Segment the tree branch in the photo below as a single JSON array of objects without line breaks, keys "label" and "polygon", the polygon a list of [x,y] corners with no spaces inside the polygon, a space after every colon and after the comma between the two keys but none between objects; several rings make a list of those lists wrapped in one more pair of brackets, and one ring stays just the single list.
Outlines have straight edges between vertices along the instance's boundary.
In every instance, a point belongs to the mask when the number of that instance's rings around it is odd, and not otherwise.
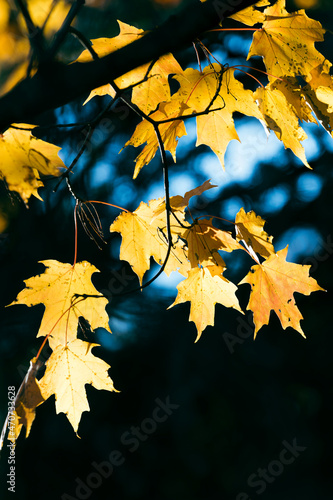
[{"label": "tree branch", "polygon": [[32,78],[28,78],[19,83],[14,89],[0,99],[0,132],[9,127],[11,123],[18,122],[28,123],[34,120],[37,115],[47,110],[57,108],[85,95],[93,89],[116,79],[124,74],[169,52],[174,52],[189,44],[203,32],[214,27],[225,18],[251,5],[255,4],[257,0],[208,0],[202,3],[197,0],[176,16],[172,16],[164,23],[138,40],[98,60],[86,63],[76,63],[68,65],[53,61],[43,64]]}]

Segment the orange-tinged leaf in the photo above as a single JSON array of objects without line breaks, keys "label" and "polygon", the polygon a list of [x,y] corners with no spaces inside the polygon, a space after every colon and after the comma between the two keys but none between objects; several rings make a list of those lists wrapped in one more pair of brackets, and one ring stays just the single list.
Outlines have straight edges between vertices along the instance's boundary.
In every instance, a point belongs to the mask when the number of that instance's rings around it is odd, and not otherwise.
[{"label": "orange-tinged leaf", "polygon": [[[120,259],[128,261],[139,278],[140,284],[145,273],[150,267],[150,257],[153,257],[158,264],[162,265],[165,259],[168,249],[165,211],[156,216],[155,211],[162,202],[162,198],[155,200],[151,200],[148,205],[142,201],[138,208],[133,212],[122,212],[110,227],[110,232],[119,232],[122,236],[122,241],[120,249]],[[183,249],[184,243],[177,238],[182,229],[174,219],[172,229],[175,229],[175,235],[171,252],[164,271],[168,275],[173,271],[179,270],[180,273],[186,276],[189,265]],[[178,211],[179,219],[184,222],[184,214]]]},{"label": "orange-tinged leaf", "polygon": [[203,268],[196,267],[189,270],[188,277],[177,286],[178,290],[178,294],[176,300],[169,308],[175,305],[190,301],[191,305],[189,321],[193,321],[197,329],[197,335],[196,342],[200,337],[203,330],[209,325],[214,326],[215,304],[219,303],[225,306],[234,308],[240,312],[242,311],[235,293],[238,287],[222,276],[216,273],[216,267],[212,266],[213,270],[213,274],[209,271],[210,266]]},{"label": "orange-tinged leaf", "polygon": [[[18,192],[22,199],[27,204],[31,194],[40,199],[37,189],[44,185],[40,179],[40,174],[45,175],[60,176],[60,168],[66,168],[64,164],[57,154],[61,148],[33,136],[30,130],[20,130],[13,128],[9,128],[0,138],[0,177],[6,180],[9,189]],[[32,125],[20,124],[19,127],[35,127]]]},{"label": "orange-tinged leaf", "polygon": [[100,345],[98,344],[93,344],[76,339],[67,344],[57,346],[46,363],[47,368],[44,375],[39,383],[42,394],[45,400],[55,393],[56,403],[56,413],[64,412],[76,432],[83,412],[90,410],[85,389],[85,384],[92,384],[96,389],[114,391],[115,389],[112,381],[108,374],[109,365],[101,359],[93,355],[91,351],[93,347]]},{"label": "orange-tinged leaf", "polygon": [[285,248],[272,255],[260,265],[253,266],[248,274],[239,284],[249,283],[252,289],[250,299],[247,309],[252,310],[254,315],[255,335],[262,326],[268,324],[271,310],[275,311],[280,320],[282,327],[285,329],[289,326],[295,329],[303,336],[305,336],[299,322],[303,318],[294,300],[294,292],[298,292],[309,296],[313,291],[323,290],[309,274],[310,265],[302,265],[286,262],[286,259],[288,247]]},{"label": "orange-tinged leaf", "polygon": [[304,148],[300,142],[308,138],[305,132],[299,125],[299,118],[295,112],[295,108],[287,100],[284,94],[278,88],[270,84],[264,88],[261,87],[256,90],[255,95],[259,102],[259,107],[263,115],[268,128],[274,131],[279,140],[281,140],[286,148],[290,148],[293,152],[303,163],[306,167],[311,168],[306,159]]},{"label": "orange-tinged leaf", "polygon": [[259,253],[262,257],[267,258],[275,252],[272,242],[273,237],[268,235],[263,229],[265,222],[261,217],[256,215],[254,211],[246,213],[242,207],[237,214],[235,219],[236,229],[236,237],[238,241],[243,241],[247,249],[253,249],[254,253]]},{"label": "orange-tinged leaf", "polygon": [[285,7],[285,0],[278,0],[275,4],[267,8],[264,12],[266,19],[262,25],[262,29],[255,32],[253,37],[253,41],[248,55],[248,59],[252,56],[257,55],[262,56],[268,73],[271,79],[288,76],[296,76],[301,75],[306,79],[312,69],[320,64],[325,60],[324,56],[317,51],[314,45],[315,42],[323,41],[323,35],[325,31],[320,22],[310,19],[303,10],[292,13],[288,13]]},{"label": "orange-tinged leaf", "polygon": [[[55,348],[59,345],[65,345],[77,337],[77,327],[81,316],[87,320],[93,330],[100,327],[110,331],[107,314],[105,308],[108,302],[106,298],[98,292],[91,282],[92,273],[99,272],[96,267],[85,261],[73,265],[53,260],[40,261],[47,268],[43,274],[25,280],[26,288],[22,290],[10,305],[23,304],[30,306],[42,303],[45,305],[45,310],[37,337],[50,335],[48,339],[51,349]],[[79,297],[86,295],[96,295],[99,297]]]}]

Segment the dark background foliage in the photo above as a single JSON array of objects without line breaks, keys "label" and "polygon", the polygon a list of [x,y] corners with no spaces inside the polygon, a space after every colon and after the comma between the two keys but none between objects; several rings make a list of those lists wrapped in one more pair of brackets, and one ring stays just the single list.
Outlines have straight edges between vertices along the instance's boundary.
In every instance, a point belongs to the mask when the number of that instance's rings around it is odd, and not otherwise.
[{"label": "dark background foliage", "polygon": [[[79,227],[78,259],[92,262],[102,273],[94,276],[94,283],[110,297],[109,311],[113,334],[86,332],[87,339],[101,343],[96,353],[111,365],[111,375],[120,393],[110,393],[86,387],[91,411],[83,414],[77,439],[64,414],[56,415],[53,397],[37,409],[37,416],[27,441],[20,435],[16,449],[16,497],[23,500],[72,498],[153,500],[176,499],[207,500],[233,499],[306,500],[331,498],[332,398],[331,358],[333,350],[331,319],[332,253],[332,146],[326,133],[315,127],[310,130],[315,149],[311,162],[314,174],[309,172],[283,148],[265,156],[256,143],[256,128],[252,134],[252,144],[246,143],[246,126],[244,136],[247,149],[239,161],[230,155],[230,165],[241,175],[224,186],[222,180],[216,194],[204,196],[193,207],[193,214],[205,213],[225,216],[224,210],[237,205],[254,210],[267,220],[267,232],[274,235],[279,249],[289,242],[293,257],[300,263],[313,264],[312,275],[328,292],[318,292],[309,297],[295,295],[298,305],[305,318],[302,324],[307,340],[291,329],[283,331],[276,317],[260,331],[254,343],[251,317],[217,306],[215,326],[207,328],[199,342],[195,344],[195,327],[188,321],[189,305],[166,309],[175,298],[175,288],[161,284],[123,296],[119,294],[136,288],[138,283],[127,264],[118,260],[120,237],[109,233],[109,225],[119,212],[111,208],[98,206],[107,244],[100,250]],[[14,300],[27,278],[43,271],[40,260],[51,259],[72,263],[74,249],[73,200],[64,183],[53,194],[54,181],[45,181],[46,188],[40,191],[44,201],[31,200],[29,210],[1,186],[0,205],[10,218],[10,224],[1,237],[1,304],[5,306]],[[86,199],[103,200],[134,209],[159,188],[162,196],[162,172],[158,158],[142,170],[136,181],[132,180],[134,149],[129,148],[117,155],[139,120],[119,105],[107,115],[106,126],[99,125],[71,180],[76,192]],[[36,353],[41,342],[35,338],[44,306],[2,308],[0,348],[1,364],[0,379],[1,421],[5,420],[8,385],[19,387],[30,360]],[[178,8],[167,8],[150,1],[107,1],[98,9],[84,7],[76,24],[90,38],[117,35],[116,19],[147,29],[159,24]],[[217,163],[204,147],[196,148],[190,132],[187,144],[179,153],[177,163],[170,168],[173,194],[181,194],[210,177],[220,176]],[[94,99],[82,109],[82,100],[40,117],[40,124],[62,123],[94,116],[108,103],[108,97]],[[73,130],[39,129],[39,137],[62,146],[67,165],[75,156],[85,133]],[[246,59],[239,39],[209,34],[203,39],[214,52],[223,51],[224,63]],[[247,260],[232,256],[228,261],[230,279],[237,283],[252,264]],[[333,20],[331,3],[323,1],[308,14],[332,29]],[[305,448],[290,464],[281,465],[279,456],[286,442]],[[2,498],[12,498],[6,487],[8,466],[6,449],[0,460]],[[168,400],[175,406],[161,422],[150,420],[160,402]],[[96,469],[101,462],[110,462],[113,450],[118,450],[124,459],[112,469],[104,464],[105,478]],[[176,55],[182,65],[195,64],[194,51],[190,48]],[[247,167],[248,155],[256,165],[249,181],[242,181],[242,169]],[[70,40],[63,52],[75,58],[81,49]],[[245,309],[250,287],[244,285],[239,291],[240,302]],[[321,49],[332,60],[331,35]],[[268,479],[258,483],[259,469],[267,469]],[[276,193],[287,193],[285,203],[276,203]],[[237,123],[249,126],[254,122],[238,119]],[[291,2],[286,3],[290,11],[296,6]],[[259,60],[251,63],[261,68]],[[248,87],[252,80],[243,80]],[[321,187],[313,194],[316,184]]]}]

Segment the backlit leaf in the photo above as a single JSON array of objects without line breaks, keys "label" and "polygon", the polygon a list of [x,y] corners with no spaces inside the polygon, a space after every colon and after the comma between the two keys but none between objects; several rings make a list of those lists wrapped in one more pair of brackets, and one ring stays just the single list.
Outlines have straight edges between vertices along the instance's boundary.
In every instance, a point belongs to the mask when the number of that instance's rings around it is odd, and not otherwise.
[{"label": "backlit leaf", "polygon": [[[110,331],[107,314],[105,308],[108,302],[96,289],[91,282],[92,273],[99,272],[96,267],[85,261],[74,266],[53,260],[40,261],[47,268],[43,274],[25,280],[26,288],[22,290],[10,305],[23,304],[31,306],[43,303],[45,306],[45,310],[37,337],[50,335],[48,339],[51,349],[55,348],[59,345],[65,346],[77,337],[77,329],[81,315],[87,320],[93,330],[100,327]],[[96,297],[83,298],[87,295],[95,295]]]},{"label": "backlit leaf", "polygon": [[284,94],[278,88],[270,84],[264,88],[261,87],[256,90],[255,96],[258,100],[260,109],[264,117],[266,123],[269,129],[274,131],[279,140],[281,140],[286,148],[290,148],[293,152],[303,163],[306,167],[311,168],[306,159],[304,148],[300,143],[308,137],[305,132],[299,125],[299,117],[297,116],[293,107],[287,100]]},{"label": "backlit leaf", "polygon": [[85,384],[92,384],[96,389],[103,390],[115,391],[114,385],[108,374],[109,365],[105,362],[91,353],[92,348],[98,345],[76,339],[69,342],[65,345],[58,345],[55,349],[46,363],[47,366],[46,371],[39,383],[42,394],[45,400],[49,397],[54,394],[56,399],[56,411],[65,413],[76,433],[83,411],[90,411],[85,389]]},{"label": "backlit leaf", "polygon": [[[158,264],[163,264],[166,256],[168,247],[165,211],[155,214],[155,209],[159,207],[162,201],[162,198],[155,200],[151,200],[148,205],[142,201],[138,208],[133,212],[122,212],[109,228],[111,232],[119,232],[122,236],[122,241],[120,251],[120,259],[125,260],[130,263],[134,272],[138,275],[140,284],[145,273],[150,267],[150,257],[153,257]],[[189,264],[183,250],[184,242],[178,239],[179,232],[183,232],[175,219],[172,222],[172,229],[175,229],[175,235],[171,252],[164,272],[168,275],[173,271],[177,270],[186,277],[186,273],[189,268]],[[179,219],[184,223],[184,214],[178,213]]]},{"label": "backlit leaf", "polygon": [[[181,73],[182,69],[172,54],[167,54],[160,57],[155,63],[147,76],[147,80],[134,87],[132,95],[132,102],[138,106],[144,113],[148,114],[155,109],[160,102],[167,101],[170,97],[170,89],[168,81],[169,74],[177,73]],[[129,44],[143,36],[145,32],[125,23],[118,21],[120,32],[116,37],[110,38],[101,38],[92,40],[92,47],[100,58],[107,55]],[[116,79],[115,83],[119,88],[123,89],[133,85],[139,82],[145,78],[150,64],[146,64],[135,69]],[[91,98],[97,95],[106,95],[115,96],[115,91],[110,84],[106,84],[92,91],[84,104],[88,102]],[[87,62],[91,61],[92,57],[88,50],[84,50],[75,62]]]},{"label": "backlit leaf", "polygon": [[254,211],[246,213],[242,207],[237,214],[235,219],[237,240],[243,242],[248,249],[252,248],[255,253],[259,253],[262,257],[267,258],[275,252],[272,242],[273,237],[268,235],[263,229],[265,222],[261,217],[256,215]]},{"label": "backlit leaf", "polygon": [[[33,136],[30,130],[20,130],[13,128],[9,128],[0,138],[0,177],[6,180],[9,189],[18,193],[27,205],[31,194],[42,200],[37,190],[44,185],[40,178],[40,174],[45,175],[60,176],[60,168],[66,168],[64,164],[58,155],[60,148],[50,143],[44,141]],[[27,128],[35,126],[24,124],[19,126]]]},{"label": "backlit leaf", "polygon": [[286,259],[288,247],[285,248],[272,255],[260,265],[253,266],[248,274],[238,285],[246,283],[251,285],[251,294],[249,303],[247,309],[253,310],[255,329],[255,335],[262,326],[268,324],[271,310],[275,311],[280,320],[282,327],[285,329],[289,326],[295,329],[303,336],[305,336],[303,331],[300,325],[300,321],[303,317],[296,305],[293,293],[298,292],[309,296],[312,292],[320,290],[324,291],[309,274],[310,265],[302,265],[286,262]]},{"label": "backlit leaf", "polygon": [[231,307],[242,312],[235,294],[238,287],[222,276],[216,273],[216,267],[212,265],[213,275],[211,274],[209,266],[204,268],[200,267],[192,268],[188,274],[188,278],[183,281],[177,286],[178,290],[178,294],[176,299],[173,304],[169,307],[189,301],[191,302],[191,307],[189,320],[195,323],[197,330],[197,335],[196,342],[200,337],[203,330],[209,325],[214,326],[215,304],[219,303],[227,307]]},{"label": "backlit leaf", "polygon": [[243,84],[234,78],[234,69],[223,70],[221,81],[219,75],[222,69],[218,64],[214,63],[206,67],[202,73],[196,70],[190,68],[185,71],[183,75],[174,76],[180,84],[180,88],[173,98],[183,100],[192,111],[198,113],[205,111],[210,104],[211,105],[209,113],[197,117],[197,141],[196,146],[203,144],[209,146],[218,157],[222,166],[224,167],[224,157],[227,146],[232,139],[240,140],[235,128],[232,114],[237,111],[246,115],[262,119],[261,113],[253,97],[253,93],[249,90],[244,89]]},{"label": "backlit leaf", "polygon": [[262,7],[270,5],[270,2],[267,0],[261,0],[255,4],[240,11],[230,17],[230,18],[238,21],[248,26],[252,26],[258,23],[263,23],[265,20],[265,15],[259,10],[255,7]]},{"label": "backlit leaf", "polygon": [[323,41],[324,30],[320,22],[310,19],[303,10],[292,13],[288,13],[285,7],[285,0],[278,0],[275,4],[265,9],[264,13],[266,17],[261,29],[255,32],[253,37],[253,41],[248,55],[248,59],[252,56],[257,55],[262,56],[268,73],[271,79],[288,76],[296,76],[301,75],[306,79],[313,68],[316,67],[324,61],[324,56],[317,51],[314,45],[315,42]]}]

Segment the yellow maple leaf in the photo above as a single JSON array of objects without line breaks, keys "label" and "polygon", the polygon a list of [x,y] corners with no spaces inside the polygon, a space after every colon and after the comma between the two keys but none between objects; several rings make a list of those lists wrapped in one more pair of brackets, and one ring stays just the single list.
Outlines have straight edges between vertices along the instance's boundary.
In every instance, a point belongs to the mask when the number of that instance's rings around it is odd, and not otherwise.
[{"label": "yellow maple leaf", "polygon": [[223,250],[229,252],[243,248],[232,236],[230,232],[225,231],[215,228],[212,223],[212,219],[200,219],[193,224],[184,232],[183,237],[188,242],[188,258],[192,267],[196,267],[199,265],[203,267],[212,266],[219,266],[221,269],[221,273],[226,269],[226,265],[218,251]]},{"label": "yellow maple leaf", "polygon": [[[178,139],[186,134],[185,126],[182,120],[177,120],[183,113],[186,108],[187,110],[187,105],[176,100],[170,102],[159,104],[159,109],[150,115],[150,119],[157,121],[171,118],[175,120],[159,125],[159,129],[164,146],[164,148],[172,154],[174,161],[176,161],[176,148],[178,143]],[[147,142],[147,144],[143,149],[136,159],[136,163],[133,178],[137,177],[141,169],[153,159],[159,147],[159,145],[153,125],[145,119],[138,124],[130,140],[126,142],[125,147],[130,145],[137,147]]]},{"label": "yellow maple leaf", "polygon": [[[25,280],[26,288],[19,293],[16,300],[9,305],[23,304],[31,306],[43,303],[45,306],[45,310],[37,337],[50,335],[48,339],[51,349],[55,348],[59,345],[66,345],[77,337],[77,329],[80,316],[84,317],[89,323],[93,330],[100,327],[104,328],[110,332],[107,315],[105,308],[108,302],[106,298],[96,290],[91,281],[92,273],[99,272],[96,267],[85,261],[73,265],[53,260],[40,261],[47,268],[43,274]],[[87,294],[98,296],[84,298]]]},{"label": "yellow maple leaf", "polygon": [[255,96],[258,100],[260,109],[264,117],[265,122],[270,130],[274,131],[279,140],[281,140],[286,148],[290,148],[293,152],[303,163],[306,167],[311,168],[306,159],[304,148],[300,142],[308,138],[305,132],[299,125],[299,117],[295,114],[295,109],[291,103],[287,101],[285,94],[275,86],[269,83],[265,88],[260,87],[255,91]]},{"label": "yellow maple leaf", "polygon": [[[174,196],[170,198],[170,206],[173,212],[178,211],[184,211],[188,207],[190,200],[193,196],[200,196],[204,192],[218,186],[210,184],[210,180],[206,180],[203,184],[185,193],[184,197],[179,195]],[[165,200],[154,210],[156,216],[165,211],[166,209]]]},{"label": "yellow maple leaf", "polygon": [[314,68],[309,76],[307,85],[302,88],[302,90],[316,115],[319,121],[330,134],[333,135],[333,78],[329,73],[331,66],[332,66],[330,62],[326,60],[324,64]]},{"label": "yellow maple leaf", "polygon": [[261,217],[256,215],[254,211],[246,213],[242,207],[237,214],[235,219],[236,229],[236,239],[243,242],[252,255],[251,248],[255,253],[259,253],[262,257],[267,258],[275,252],[272,242],[273,237],[268,235],[263,229],[265,222]]},{"label": "yellow maple leaf", "polygon": [[[168,81],[169,74],[182,72],[182,69],[172,54],[166,54],[158,59],[152,68],[146,81],[134,87],[132,95],[132,102],[138,106],[144,113],[148,114],[157,107],[160,102],[169,100],[170,96],[170,89]],[[92,47],[99,57],[103,57],[127,45],[140,38],[145,32],[125,23],[118,21],[120,32],[116,37],[110,38],[101,38],[92,40]],[[119,88],[124,89],[137,83],[144,79],[149,68],[150,64],[148,63],[125,74],[115,80],[115,83]],[[115,96],[115,91],[109,83],[91,91],[84,104],[85,104],[93,97],[97,95],[106,95]],[[88,50],[84,50],[75,62],[86,62],[91,61],[91,55]]]},{"label": "yellow maple leaf", "polygon": [[299,119],[299,120],[307,122],[318,123],[312,113],[312,109],[304,95],[304,89],[298,83],[296,78],[288,78],[288,80],[275,80],[271,87],[273,89],[279,90],[285,97],[289,105],[292,107],[293,111]]},{"label": "yellow maple leaf", "polygon": [[[170,74],[181,74],[183,70],[172,54],[167,54],[159,58],[153,66],[146,81],[134,87],[132,94],[132,102],[138,106],[147,116],[151,111],[155,110],[159,103],[169,100],[171,96],[168,78]],[[146,70],[147,72],[148,67],[147,65]]]},{"label": "yellow maple leaf", "polygon": [[91,351],[93,347],[100,345],[98,344],[93,344],[76,339],[65,345],[58,345],[53,351],[46,363],[47,368],[43,377],[39,382],[42,395],[46,401],[54,393],[56,400],[56,413],[64,412],[76,432],[83,412],[90,410],[85,389],[85,384],[92,384],[96,389],[103,390],[116,391],[112,381],[108,374],[109,365],[101,359],[93,355]]},{"label": "yellow maple leaf", "polygon": [[[191,306],[189,320],[195,323],[197,330],[197,336],[196,341],[198,341],[204,329],[209,325],[214,326],[215,304],[219,303],[227,307],[231,307],[242,313],[236,294],[237,286],[223,277],[220,273],[220,268],[216,270],[216,266],[209,266],[204,268],[200,267],[193,268],[189,271],[187,279],[177,285],[178,293],[176,300],[169,307],[189,301],[191,302]],[[212,272],[209,271],[212,267]]]},{"label": "yellow maple leaf", "polygon": [[295,329],[305,337],[304,333],[300,325],[300,321],[303,317],[296,305],[293,294],[297,292],[305,295],[309,295],[313,292],[319,290],[326,291],[317,284],[316,280],[309,276],[310,265],[301,265],[287,262],[286,259],[288,247],[272,255],[260,265],[253,266],[248,274],[238,285],[246,283],[250,284],[252,289],[250,299],[247,309],[253,310],[255,329],[255,336],[261,327],[268,324],[271,310],[275,311],[284,330],[289,326]]},{"label": "yellow maple leaf", "polygon": [[[253,93],[249,90],[245,90],[243,86],[233,75],[234,69],[228,69],[224,71],[220,83],[219,74],[222,70],[221,66],[216,63],[206,67],[202,72],[189,68],[180,74],[173,76],[180,83],[180,89],[174,94],[169,102],[160,104],[158,110],[149,117],[157,122],[172,119],[173,121],[158,125],[160,130],[165,149],[172,153],[174,161],[176,161],[176,149],[179,138],[186,134],[184,122],[176,119],[184,115],[189,116],[194,113],[203,113],[211,105],[209,113],[197,117],[197,141],[196,146],[203,144],[208,145],[218,157],[224,168],[224,156],[227,146],[232,139],[239,140],[232,117],[233,113],[237,111],[246,115],[262,119],[262,115],[254,99]],[[156,153],[158,147],[158,143],[153,125],[144,119],[137,127],[132,137],[125,145],[139,146],[147,142],[147,144],[136,159],[135,178],[143,166],[149,163]]]},{"label": "yellow maple leaf", "polygon": [[[120,32],[116,37],[110,38],[105,38],[105,37],[92,40],[92,47],[98,55],[99,57],[103,57],[139,39],[144,34],[143,30],[124,23],[118,20]],[[148,65],[146,65],[131,71],[119,78],[115,80],[115,82],[119,88],[125,88],[143,79],[145,75]],[[92,91],[84,103],[85,104],[92,98],[97,95],[109,95],[113,97],[115,96],[115,92],[110,84],[106,84]],[[74,62],[89,62],[93,59],[90,53],[86,48]]]},{"label": "yellow maple leaf", "polygon": [[251,26],[258,23],[262,23],[265,21],[265,17],[264,13],[256,9],[256,7],[262,7],[270,5],[269,0],[261,0],[253,5],[244,9],[229,17],[246,25]]},{"label": "yellow maple leaf", "polygon": [[[112,224],[110,228],[110,232],[119,232],[122,236],[122,241],[120,249],[120,259],[129,262],[133,270],[138,275],[141,286],[144,274],[150,267],[150,257],[153,257],[158,264],[163,264],[168,249],[165,211],[160,212],[156,215],[155,210],[159,208],[163,198],[155,200],[151,200],[148,205],[142,201],[138,208],[133,212],[122,212]],[[168,275],[173,271],[177,270],[184,276],[189,268],[189,264],[183,249],[184,245],[183,241],[178,239],[178,235],[182,232],[182,228],[174,221],[171,228],[175,236],[172,249],[164,271]],[[184,223],[184,213],[178,212],[178,219]]]},{"label": "yellow maple leaf", "polygon": [[314,45],[315,42],[323,41],[324,30],[320,22],[310,19],[303,9],[293,13],[288,13],[285,7],[285,0],[278,0],[275,4],[265,9],[264,14],[266,18],[261,29],[254,33],[253,39],[248,56],[248,60],[251,56],[258,55],[263,57],[267,72],[271,79],[288,76],[302,76],[306,79],[313,68],[324,62],[324,56],[317,51]]},{"label": "yellow maple leaf", "polygon": [[[40,179],[40,174],[45,175],[60,176],[59,168],[66,168],[64,164],[58,155],[60,148],[50,143],[44,141],[33,136],[30,130],[20,130],[13,128],[9,128],[0,138],[0,178],[5,179],[9,189],[18,193],[26,204],[32,194],[36,197],[42,199],[36,190],[44,184]],[[18,124],[23,128],[34,127],[34,125]]]},{"label": "yellow maple leaf", "polygon": [[232,139],[240,140],[235,128],[232,114],[237,111],[246,115],[262,119],[261,113],[253,97],[253,93],[249,90],[245,90],[241,82],[234,78],[234,69],[228,69],[223,72],[221,83],[218,76],[222,69],[220,65],[215,63],[206,67],[202,72],[189,68],[185,70],[183,75],[178,75],[174,77],[180,84],[180,88],[176,94],[171,98],[181,100],[194,112],[201,113],[212,103],[210,110],[216,109],[218,111],[210,111],[208,114],[197,116],[197,139],[196,146],[203,144],[209,146],[218,157],[223,168],[224,168],[224,157],[227,146]]}]

